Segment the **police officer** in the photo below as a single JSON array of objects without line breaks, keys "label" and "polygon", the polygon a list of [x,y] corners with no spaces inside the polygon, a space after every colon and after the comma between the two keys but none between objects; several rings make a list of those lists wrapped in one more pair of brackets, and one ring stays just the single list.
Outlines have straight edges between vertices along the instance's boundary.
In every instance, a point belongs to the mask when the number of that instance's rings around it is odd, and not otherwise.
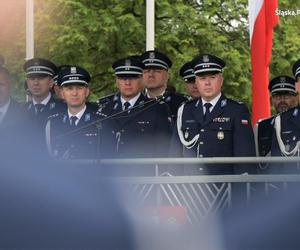
[{"label": "police officer", "polygon": [[58,113],[51,116],[47,124],[46,129],[47,143],[49,152],[55,157],[66,159],[91,158],[96,158],[100,150],[100,145],[98,139],[98,130],[96,122],[100,117],[86,105],[86,100],[90,92],[88,85],[91,78],[88,72],[84,69],[78,66],[70,66],[72,65],[64,67],[59,73],[58,78],[58,83],[61,88],[61,94],[67,105],[67,109],[62,113]]},{"label": "police officer", "polygon": [[[244,104],[227,98],[221,91],[223,83],[223,78],[222,71],[225,65],[223,60],[213,55],[207,54],[203,54],[196,57],[193,61],[194,72],[196,76],[196,84],[201,97],[187,102],[180,107],[178,111],[177,124],[177,132],[174,136],[174,146],[178,140],[180,147],[173,149],[177,154],[186,157],[221,157],[244,156],[254,156],[255,152],[254,139],[248,109]],[[255,172],[255,169],[248,168],[243,166],[221,165],[206,165],[204,166],[198,166],[194,168],[188,167],[184,169],[186,174],[231,174],[247,172]]]},{"label": "police officer", "polygon": [[183,79],[186,84],[185,85],[188,96],[189,94],[188,98],[189,100],[199,98],[200,96],[200,94],[195,83],[195,76],[193,67],[191,62],[186,62],[180,69],[180,75]]},{"label": "police officer", "polygon": [[64,109],[65,107],[61,101],[54,98],[50,91],[54,85],[53,79],[56,74],[57,68],[55,64],[48,60],[40,58],[34,58],[25,62],[23,68],[26,74],[26,81],[29,93],[30,91],[32,101],[31,101],[26,104],[26,108],[29,114],[33,120],[37,120],[40,124],[40,126],[44,128],[47,118],[51,115],[60,111]]},{"label": "police officer", "polygon": [[51,93],[51,90],[53,86],[53,77],[55,76],[57,69],[56,65],[52,62],[48,60],[40,58],[34,58],[25,62],[23,68],[26,74],[26,82],[30,96],[31,101],[27,102],[25,106],[26,113],[28,117],[28,125],[31,131],[30,131],[32,139],[33,147],[37,150],[43,149],[41,153],[46,153],[45,136],[45,127],[48,117],[56,113],[62,112],[66,107],[64,103],[60,100],[55,99]]},{"label": "police officer", "polygon": [[[158,96],[162,95],[166,92],[168,85],[169,75],[168,71],[172,65],[172,61],[164,54],[156,50],[147,51],[141,55],[141,61],[145,64],[145,68],[143,74],[143,82],[146,88],[146,93],[148,98],[154,98]],[[168,88],[169,93],[166,93],[168,97],[164,100],[168,105],[170,109],[171,113],[173,119],[176,119],[177,111],[179,107],[183,102],[187,100],[182,94],[176,93],[173,88]]]},{"label": "police officer", "polygon": [[112,65],[115,72],[116,78],[116,83],[119,90],[115,98],[101,109],[99,111],[102,116],[107,120],[103,122],[103,127],[104,133],[108,138],[106,142],[113,142],[110,146],[111,152],[107,152],[111,157],[126,158],[167,156],[171,135],[171,127],[170,116],[168,107],[165,103],[161,102],[160,98],[154,99],[150,99],[143,95],[142,90],[143,90],[142,77],[144,65],[141,61],[134,58],[130,57],[118,60]]},{"label": "police officer", "polygon": [[[300,107],[299,105],[293,108],[292,108],[287,111],[280,114],[275,117],[274,122],[274,130],[272,139],[271,154],[273,156],[300,156],[300,126],[299,128],[300,120]],[[298,162],[297,164],[279,164],[280,168],[276,168],[277,165],[272,167],[271,172],[274,173],[288,174],[295,173],[299,174],[300,167]]]},{"label": "police officer", "polygon": [[[271,96],[272,105],[277,115],[278,114],[296,106],[298,102],[298,94],[295,88],[295,79],[285,75],[281,75],[272,79],[269,84],[269,89]],[[269,154],[271,149],[273,133],[274,120],[276,115],[269,118],[261,120],[258,122],[255,128],[256,140],[256,151],[257,155],[261,156],[265,156]]]}]

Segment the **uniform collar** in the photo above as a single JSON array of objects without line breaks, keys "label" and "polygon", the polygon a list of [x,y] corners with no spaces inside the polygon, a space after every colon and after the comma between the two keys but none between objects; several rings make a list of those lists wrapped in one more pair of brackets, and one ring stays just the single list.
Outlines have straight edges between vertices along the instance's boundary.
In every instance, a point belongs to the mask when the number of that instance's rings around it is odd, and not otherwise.
[{"label": "uniform collar", "polygon": [[78,118],[77,121],[79,121],[83,115],[86,109],[86,104],[83,109],[75,115],[71,114],[68,108],[68,114],[69,120],[72,116],[76,116]]},{"label": "uniform collar", "polygon": [[127,101],[125,99],[124,100],[122,96],[120,96],[121,104],[122,102],[122,107],[123,107],[125,102],[129,102],[131,106],[129,107],[133,107],[136,102],[140,96],[142,94],[140,93],[131,99]]},{"label": "uniform collar", "polygon": [[202,98],[202,104],[204,108],[204,104],[207,103],[211,103],[212,104],[212,108],[211,106],[210,110],[214,110],[213,109],[221,97],[221,93],[219,93],[215,98],[208,102],[209,101],[205,101],[202,97],[201,100]]},{"label": "uniform collar", "polygon": [[51,94],[49,93],[47,97],[41,102],[40,103],[36,102],[34,98],[32,98],[32,101],[34,105],[39,104],[47,105],[51,98]]}]

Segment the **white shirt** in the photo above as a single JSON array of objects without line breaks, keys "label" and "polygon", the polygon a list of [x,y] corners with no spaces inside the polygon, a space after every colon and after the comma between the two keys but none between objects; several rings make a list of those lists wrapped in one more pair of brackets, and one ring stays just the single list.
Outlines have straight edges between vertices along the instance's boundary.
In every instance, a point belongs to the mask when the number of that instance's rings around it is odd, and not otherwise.
[{"label": "white shirt", "polygon": [[220,98],[221,97],[221,93],[220,92],[218,96],[217,96],[212,100],[208,102],[209,101],[205,101],[202,97],[201,100],[202,98],[203,112],[204,114],[206,110],[205,109],[204,103],[205,105],[205,103],[209,103],[213,105],[210,107],[210,112],[211,112]]},{"label": "white shirt", "polygon": [[125,102],[129,102],[130,104],[129,108],[132,108],[140,96],[142,94],[140,93],[131,99],[127,101],[124,99],[123,99],[122,95],[121,97],[122,109],[125,110],[124,104]]},{"label": "white shirt", "polygon": [[68,112],[69,119],[70,121],[72,116],[76,116],[77,118],[76,122],[75,123],[76,127],[77,126],[86,109],[86,106],[84,106],[84,107],[81,111],[76,114],[75,115],[70,113],[69,109],[68,108]]},{"label": "white shirt", "polygon": [[1,124],[3,119],[7,112],[8,108],[10,104],[10,98],[9,101],[4,105],[0,107],[0,124]]}]

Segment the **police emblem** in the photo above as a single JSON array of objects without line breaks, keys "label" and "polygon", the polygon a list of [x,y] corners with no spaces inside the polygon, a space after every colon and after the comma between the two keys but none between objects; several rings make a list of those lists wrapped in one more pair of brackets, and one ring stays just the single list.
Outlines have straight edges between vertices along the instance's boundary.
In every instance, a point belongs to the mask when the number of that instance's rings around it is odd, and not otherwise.
[{"label": "police emblem", "polygon": [[150,52],[149,54],[149,58],[152,59],[156,58],[155,57],[155,53],[154,52]]},{"label": "police emblem", "polygon": [[85,119],[84,120],[85,122],[90,121],[91,117],[89,113],[85,115]]},{"label": "police emblem", "polygon": [[285,77],[280,77],[280,83],[285,83],[286,81]]},{"label": "police emblem", "polygon": [[209,56],[208,55],[204,55],[203,58],[203,62],[207,63],[208,61],[209,63]]},{"label": "police emblem", "polygon": [[298,115],[298,109],[296,109],[298,108],[294,109],[293,115],[294,117]]},{"label": "police emblem", "polygon": [[63,119],[63,123],[66,123],[68,116],[66,115],[64,115]]},{"label": "police emblem", "polygon": [[54,107],[56,106],[55,102],[51,102],[50,105],[50,109],[56,108]]},{"label": "police emblem", "polygon": [[76,67],[71,67],[70,72],[72,74],[76,74],[77,72],[77,71]]},{"label": "police emblem", "polygon": [[224,138],[224,132],[223,131],[219,131],[217,134],[217,138],[220,140],[223,140]]},{"label": "police emblem", "polygon": [[227,99],[225,99],[221,101],[221,107],[223,107],[227,105]]},{"label": "police emblem", "polygon": [[131,61],[128,59],[126,59],[125,62],[125,66],[131,66]]}]

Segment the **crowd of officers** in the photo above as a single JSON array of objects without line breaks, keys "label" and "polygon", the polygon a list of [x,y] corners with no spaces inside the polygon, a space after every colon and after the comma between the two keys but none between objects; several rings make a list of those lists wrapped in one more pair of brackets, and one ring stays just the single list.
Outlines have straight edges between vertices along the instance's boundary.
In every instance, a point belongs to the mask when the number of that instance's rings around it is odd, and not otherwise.
[{"label": "crowd of officers", "polygon": [[[295,87],[296,81],[300,79],[300,59],[294,64],[293,72],[296,79],[283,75],[276,77],[270,81],[269,88],[272,98],[272,103],[277,114],[258,123],[253,130],[248,109],[245,104],[228,98],[222,93],[224,60],[214,55],[202,53],[182,66],[179,73],[185,83],[188,96],[177,93],[174,87],[168,85],[169,73],[172,63],[168,56],[157,50],[151,50],[139,55],[120,59],[113,63],[118,92],[111,95],[100,98],[96,104],[86,101],[90,93],[89,84],[92,76],[83,68],[76,65],[62,65],[58,67],[50,61],[42,58],[34,58],[26,61],[23,67],[26,77],[26,87],[30,100],[24,104],[19,104],[10,97],[12,85],[9,72],[4,66],[0,66],[0,136],[8,141],[23,140],[35,150],[39,150],[59,159],[141,158],[162,157],[244,157],[274,155],[294,156],[299,154],[300,120],[298,101],[298,92]],[[257,173],[262,170],[254,165],[233,166],[229,164],[182,167],[180,171],[170,168],[171,174],[228,174]]]}]

